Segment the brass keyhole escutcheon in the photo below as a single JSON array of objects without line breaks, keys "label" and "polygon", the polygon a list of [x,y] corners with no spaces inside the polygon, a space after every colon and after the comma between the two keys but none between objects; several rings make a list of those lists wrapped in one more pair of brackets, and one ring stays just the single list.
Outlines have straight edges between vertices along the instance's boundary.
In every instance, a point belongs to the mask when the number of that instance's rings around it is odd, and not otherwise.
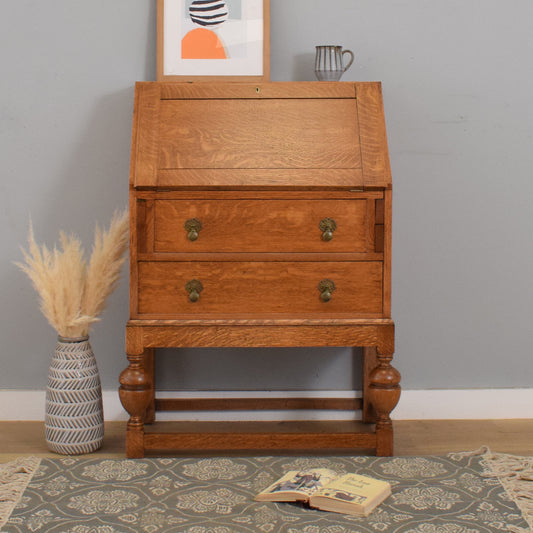
[{"label": "brass keyhole escutcheon", "polygon": [[325,241],[331,241],[333,238],[333,232],[337,229],[337,225],[334,219],[328,217],[321,220],[319,224],[319,228],[322,232],[322,239]]},{"label": "brass keyhole escutcheon", "polygon": [[203,286],[201,282],[195,279],[193,279],[186,283],[185,288],[189,295],[189,300],[194,303],[199,300],[201,291],[203,290]]},{"label": "brass keyhole escutcheon", "polygon": [[337,290],[335,284],[331,279],[325,279],[320,281],[318,285],[318,289],[320,292],[320,297],[322,301],[327,302],[331,300],[333,291]]},{"label": "brass keyhole escutcheon", "polygon": [[192,242],[196,241],[199,236],[199,232],[202,228],[202,224],[201,221],[195,218],[186,220],[184,227],[187,232],[187,238]]}]

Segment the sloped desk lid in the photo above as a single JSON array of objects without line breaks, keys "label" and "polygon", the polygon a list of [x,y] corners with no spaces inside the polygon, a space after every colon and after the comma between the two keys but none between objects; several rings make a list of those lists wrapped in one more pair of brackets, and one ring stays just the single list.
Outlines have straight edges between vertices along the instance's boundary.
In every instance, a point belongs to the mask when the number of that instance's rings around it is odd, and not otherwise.
[{"label": "sloped desk lid", "polygon": [[324,189],[390,188],[391,180],[380,82],[278,82],[257,84],[241,83],[187,83],[137,82],[135,90],[135,104],[133,126],[130,183],[135,188],[149,189],[282,188]]}]

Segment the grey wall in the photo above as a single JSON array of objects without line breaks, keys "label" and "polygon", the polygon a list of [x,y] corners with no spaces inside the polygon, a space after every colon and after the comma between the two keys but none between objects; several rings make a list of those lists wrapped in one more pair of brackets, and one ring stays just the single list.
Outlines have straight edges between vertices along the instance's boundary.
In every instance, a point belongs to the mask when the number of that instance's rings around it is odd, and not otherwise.
[{"label": "grey wall", "polygon": [[[533,250],[529,204],[532,197],[533,95],[533,4],[528,0],[442,0],[272,0],[272,80],[313,80],[313,53],[315,44],[341,44],[357,53],[356,61],[344,80],[382,80],[394,183],[393,280],[393,316],[397,324],[396,362],[406,389],[497,387],[529,387],[533,384],[531,306],[533,299]],[[0,277],[2,314],[0,322],[0,389],[43,389],[55,335],[38,311],[37,298],[27,279],[11,262],[22,258],[18,247],[25,242],[30,214],[39,240],[52,246],[60,228],[77,233],[89,249],[95,221],[107,225],[114,208],[126,206],[134,81],[155,79],[155,0],[3,0],[0,7],[0,138],[2,207],[0,211],[1,240]],[[162,384],[167,387],[236,389],[241,388],[347,388],[358,383],[357,367],[348,350],[186,350],[178,358],[173,350],[162,353]],[[114,389],[125,362],[123,351],[124,325],[128,317],[127,276],[91,336],[105,388]]]}]

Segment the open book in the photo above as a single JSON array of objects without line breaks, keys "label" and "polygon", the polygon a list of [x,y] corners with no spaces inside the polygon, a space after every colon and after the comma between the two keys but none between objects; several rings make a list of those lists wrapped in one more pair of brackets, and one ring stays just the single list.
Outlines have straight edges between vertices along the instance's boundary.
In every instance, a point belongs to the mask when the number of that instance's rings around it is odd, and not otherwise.
[{"label": "open book", "polygon": [[348,514],[366,516],[391,494],[391,487],[389,483],[369,477],[351,473],[338,477],[336,473],[328,469],[310,469],[303,471],[290,471],[270,486],[258,494],[255,499],[259,501],[293,502],[298,501],[306,502],[310,507],[322,510]]}]

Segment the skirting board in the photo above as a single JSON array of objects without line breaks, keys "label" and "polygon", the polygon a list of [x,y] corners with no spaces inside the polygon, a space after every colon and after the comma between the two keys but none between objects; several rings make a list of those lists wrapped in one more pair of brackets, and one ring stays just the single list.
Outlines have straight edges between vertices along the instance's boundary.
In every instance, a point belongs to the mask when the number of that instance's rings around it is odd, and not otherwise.
[{"label": "skirting board", "polygon": [[[440,419],[490,419],[533,418],[533,388],[526,389],[479,389],[457,390],[403,390],[398,407],[391,413],[394,420]],[[222,421],[246,421],[253,420],[264,421],[293,420],[345,420],[354,418],[354,413],[350,411],[256,411],[178,412],[166,412],[158,413],[157,420]],[[45,390],[0,390],[0,420],[44,420]],[[158,393],[158,397],[194,398],[269,397],[322,397],[353,398],[361,395],[350,391],[267,391],[263,392],[233,391],[220,392],[202,391]],[[121,405],[116,390],[103,391],[104,417],[106,421],[127,420],[128,416]]]}]

